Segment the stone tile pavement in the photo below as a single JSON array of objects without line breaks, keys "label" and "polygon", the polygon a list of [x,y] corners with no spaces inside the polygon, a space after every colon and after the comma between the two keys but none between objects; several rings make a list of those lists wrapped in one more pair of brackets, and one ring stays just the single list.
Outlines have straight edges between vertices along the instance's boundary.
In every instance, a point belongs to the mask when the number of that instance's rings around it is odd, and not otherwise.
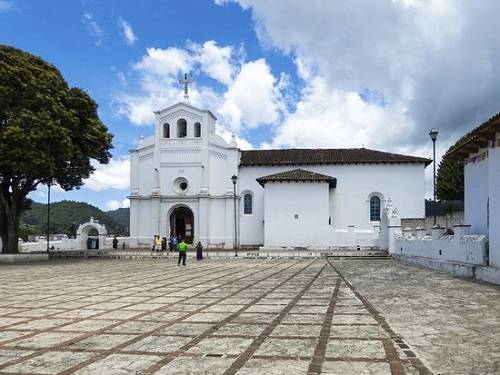
[{"label": "stone tile pavement", "polygon": [[54,260],[44,264],[0,265],[0,374],[270,374],[367,374],[498,373],[500,314],[500,288],[458,279],[388,261],[347,260],[330,262],[323,259],[281,260],[210,260],[179,267],[171,260]]}]

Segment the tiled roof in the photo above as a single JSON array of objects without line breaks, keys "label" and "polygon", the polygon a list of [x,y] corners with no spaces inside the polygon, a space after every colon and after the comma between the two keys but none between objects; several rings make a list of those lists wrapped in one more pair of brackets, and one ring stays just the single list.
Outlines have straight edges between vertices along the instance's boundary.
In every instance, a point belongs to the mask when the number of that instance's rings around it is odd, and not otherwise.
[{"label": "tiled roof", "polygon": [[254,150],[242,151],[240,163],[240,166],[271,165],[291,165],[324,164],[363,164],[368,163],[372,164],[377,163],[421,163],[427,165],[431,163],[430,159],[384,152],[363,148],[356,149],[290,149],[268,150]]},{"label": "tiled roof", "polygon": [[336,178],[334,177],[313,172],[302,169],[295,169],[293,170],[287,171],[273,174],[257,178],[257,182],[264,187],[265,183],[268,182],[296,181],[302,181],[309,182],[307,181],[324,182],[329,183],[331,188],[336,188]]},{"label": "tiled roof", "polygon": [[471,153],[475,153],[481,148],[488,147],[489,141],[494,141],[495,133],[500,131],[500,112],[478,127],[462,137],[443,157],[450,160],[463,160]]}]

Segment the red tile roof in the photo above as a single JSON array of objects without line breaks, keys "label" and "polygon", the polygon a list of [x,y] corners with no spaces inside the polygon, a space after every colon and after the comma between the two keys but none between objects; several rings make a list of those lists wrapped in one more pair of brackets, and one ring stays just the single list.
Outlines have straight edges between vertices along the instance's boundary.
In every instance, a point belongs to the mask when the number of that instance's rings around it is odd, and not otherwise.
[{"label": "red tile roof", "polygon": [[426,158],[410,156],[373,150],[364,148],[356,149],[289,149],[267,150],[254,150],[242,151],[241,155],[240,166],[273,165],[296,165],[319,164],[363,164],[388,163],[392,164],[405,163],[419,163],[429,165],[432,161]]},{"label": "red tile roof", "polygon": [[325,175],[318,173],[309,171],[302,169],[295,169],[293,170],[287,171],[273,174],[257,178],[257,182],[264,187],[265,183],[270,182],[294,181],[309,182],[325,182],[329,184],[331,188],[335,188],[337,182],[336,178],[331,176]]}]

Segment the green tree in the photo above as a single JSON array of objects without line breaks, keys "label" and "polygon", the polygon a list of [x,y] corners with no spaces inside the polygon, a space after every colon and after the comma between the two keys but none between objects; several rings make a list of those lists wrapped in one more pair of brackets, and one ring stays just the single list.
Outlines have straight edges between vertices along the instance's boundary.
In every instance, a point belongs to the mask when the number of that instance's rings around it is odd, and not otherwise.
[{"label": "green tree", "polygon": [[91,164],[91,158],[105,164],[109,161],[112,144],[112,136],[99,118],[97,112],[97,103],[80,88],[70,88],[57,68],[37,57],[9,46],[0,45],[0,235],[5,253],[14,253],[18,251],[18,233],[21,214],[30,206],[30,200],[26,196],[40,184],[58,183],[64,190],[78,189],[94,170]]},{"label": "green tree", "polygon": [[442,159],[438,167],[437,175],[436,188],[437,197],[439,200],[454,201],[464,201],[464,167],[463,162],[445,159]]}]

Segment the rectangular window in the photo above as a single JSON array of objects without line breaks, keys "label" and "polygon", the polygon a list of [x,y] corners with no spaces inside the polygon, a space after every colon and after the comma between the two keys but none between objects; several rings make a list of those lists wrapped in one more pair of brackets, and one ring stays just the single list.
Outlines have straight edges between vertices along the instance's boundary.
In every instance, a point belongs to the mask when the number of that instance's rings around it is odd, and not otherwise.
[{"label": "rectangular window", "polygon": [[248,193],[244,195],[244,214],[248,215],[251,214],[252,214],[253,207],[253,202],[252,195]]}]

